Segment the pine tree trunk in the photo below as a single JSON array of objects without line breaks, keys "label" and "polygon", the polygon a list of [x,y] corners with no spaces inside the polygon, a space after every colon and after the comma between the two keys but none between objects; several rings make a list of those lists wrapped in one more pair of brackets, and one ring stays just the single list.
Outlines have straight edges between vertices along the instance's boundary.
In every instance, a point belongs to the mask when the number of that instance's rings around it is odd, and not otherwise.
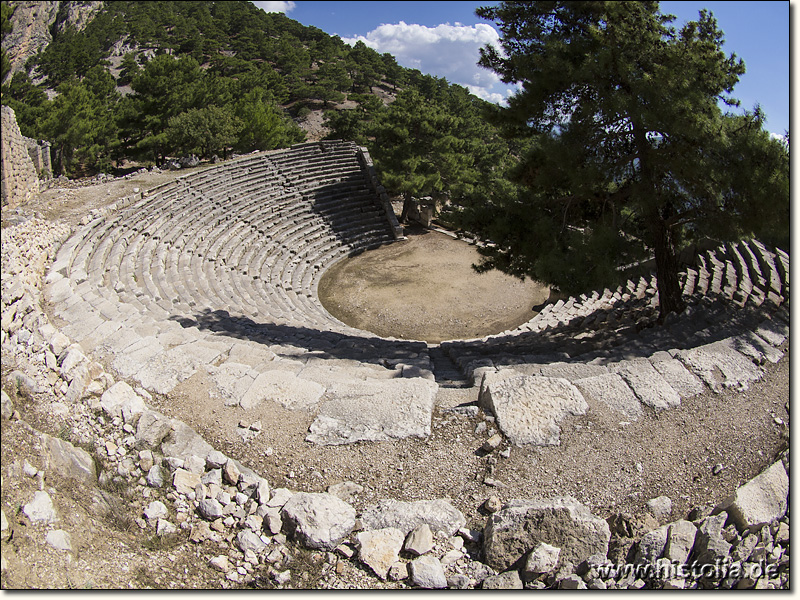
[{"label": "pine tree trunk", "polygon": [[659,306],[660,312],[659,321],[663,321],[669,313],[681,313],[685,308],[678,276],[679,265],[673,249],[673,245],[670,233],[662,219],[657,218],[652,224],[653,241],[656,265],[656,273],[659,298]]},{"label": "pine tree trunk", "polygon": [[410,196],[404,195],[404,200],[403,207],[399,221],[401,223],[407,223],[408,215],[410,211],[413,207],[413,200]]}]

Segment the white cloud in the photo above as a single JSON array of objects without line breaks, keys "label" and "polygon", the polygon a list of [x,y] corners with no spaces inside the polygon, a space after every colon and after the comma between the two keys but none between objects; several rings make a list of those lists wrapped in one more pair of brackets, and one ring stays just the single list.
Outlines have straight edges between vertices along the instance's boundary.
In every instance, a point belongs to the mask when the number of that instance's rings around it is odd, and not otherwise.
[{"label": "white cloud", "polygon": [[253,4],[268,13],[272,12],[287,13],[291,11],[295,8],[295,1],[275,1],[253,0]]},{"label": "white cloud", "polygon": [[469,26],[458,23],[452,25],[448,23],[430,27],[402,22],[394,24],[383,24],[363,36],[341,39],[352,45],[359,41],[381,53],[387,52],[395,56],[401,66],[418,69],[424,73],[445,78],[451,83],[462,85],[478,96],[493,102],[502,102],[505,97],[505,90],[497,87],[500,82],[499,77],[493,72],[478,66],[479,49],[487,44],[499,47],[499,34],[490,24],[477,24]]}]

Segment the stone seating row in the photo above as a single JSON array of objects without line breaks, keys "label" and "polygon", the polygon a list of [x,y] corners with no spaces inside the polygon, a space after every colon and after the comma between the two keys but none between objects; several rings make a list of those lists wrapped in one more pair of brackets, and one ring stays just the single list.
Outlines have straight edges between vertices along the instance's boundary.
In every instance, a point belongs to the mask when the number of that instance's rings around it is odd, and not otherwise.
[{"label": "stone seating row", "polygon": [[[658,302],[654,278],[627,282],[616,289],[568,298],[546,306],[536,317],[516,330],[478,340],[463,340],[441,343],[442,349],[459,368],[466,379],[474,381],[482,369],[563,361],[584,364],[610,364],[623,360],[647,359],[665,349],[683,350],[721,342],[760,328],[773,319],[786,323],[788,335],[788,255],[779,250],[772,252],[756,241],[728,245],[699,254],[696,267],[690,267],[682,274],[684,297],[689,305],[685,314],[668,320],[664,327],[653,327]],[[768,277],[761,275],[766,270]]]},{"label": "stone seating row", "polygon": [[[75,289],[62,311],[77,338],[95,344],[108,338],[94,332],[107,333],[112,327],[109,321],[127,323],[126,330],[175,335],[175,320],[224,308],[230,315],[303,330],[335,332],[342,336],[364,336],[330,316],[317,301],[315,284],[320,273],[339,257],[392,240],[392,228],[381,222],[385,217],[369,194],[369,180],[354,175],[360,164],[352,145],[337,145],[350,153],[349,167],[340,157],[318,161],[326,171],[316,177],[308,166],[297,180],[310,185],[301,193],[279,175],[290,161],[258,170],[255,157],[242,159],[246,166],[225,165],[222,173],[208,174],[212,169],[152,190],[124,206],[109,218],[99,218],[89,223],[62,247],[55,265]],[[319,144],[301,149],[307,154],[318,153]],[[254,172],[267,178],[266,183],[253,176]],[[371,361],[381,355],[366,353]],[[381,342],[387,351],[395,346]],[[367,347],[359,341],[353,348]],[[275,154],[267,157],[274,163]]]}]

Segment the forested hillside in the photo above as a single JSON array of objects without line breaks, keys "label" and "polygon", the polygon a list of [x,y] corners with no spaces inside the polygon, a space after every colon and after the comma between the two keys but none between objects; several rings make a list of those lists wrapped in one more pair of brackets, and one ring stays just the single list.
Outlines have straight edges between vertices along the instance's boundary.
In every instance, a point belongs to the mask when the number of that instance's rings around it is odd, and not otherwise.
[{"label": "forested hillside", "polygon": [[[352,47],[314,27],[306,27],[280,13],[266,13],[248,2],[105,2],[82,30],[63,24],[63,16],[51,27],[52,41],[13,76],[4,50],[2,102],[14,108],[23,134],[52,141],[57,171],[72,176],[113,170],[131,162],[160,165],[168,158],[194,153],[202,158],[284,147],[307,138],[299,124],[313,112],[324,111],[331,138],[354,139],[369,147],[389,192],[445,197],[474,191],[486,164],[498,171],[510,150],[482,116],[488,105],[459,86],[399,66],[392,55],[376,53],[361,42]],[[16,2],[2,2],[3,37],[11,30]],[[65,14],[71,3],[60,2],[59,15]]]}]

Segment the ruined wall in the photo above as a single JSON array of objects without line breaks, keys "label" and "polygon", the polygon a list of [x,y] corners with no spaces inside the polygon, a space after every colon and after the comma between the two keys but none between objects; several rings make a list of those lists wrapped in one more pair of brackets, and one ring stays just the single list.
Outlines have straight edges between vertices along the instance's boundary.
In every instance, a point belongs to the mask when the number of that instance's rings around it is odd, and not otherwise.
[{"label": "ruined wall", "polygon": [[38,142],[22,135],[16,121],[14,110],[7,106],[2,106],[2,133],[0,173],[0,196],[3,205],[14,207],[26,201],[33,195],[40,191],[40,175],[47,180],[52,177],[52,170],[49,144]]}]

